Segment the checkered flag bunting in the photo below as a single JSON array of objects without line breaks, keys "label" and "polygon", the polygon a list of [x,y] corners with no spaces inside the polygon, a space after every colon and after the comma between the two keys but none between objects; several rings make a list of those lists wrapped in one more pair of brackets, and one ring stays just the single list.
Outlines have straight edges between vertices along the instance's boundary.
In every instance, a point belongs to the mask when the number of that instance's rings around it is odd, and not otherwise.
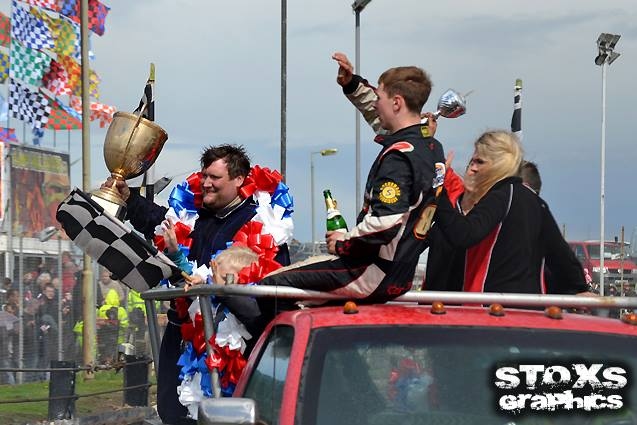
[{"label": "checkered flag bunting", "polygon": [[48,120],[51,109],[49,102],[42,94],[36,92],[32,92],[29,88],[22,85],[16,81],[10,78],[8,104],[12,116],[25,122],[29,122],[33,128],[41,128],[45,126]]},{"label": "checkered flag bunting", "polygon": [[[102,36],[105,31],[105,20],[110,8],[97,0],[88,0],[88,14],[89,28],[98,35]],[[77,0],[60,0],[60,13],[79,23],[80,11],[80,2]]]},{"label": "checkered flag bunting", "polygon": [[26,10],[18,6],[14,0],[13,5],[13,11],[11,19],[11,33],[13,38],[18,40],[24,45],[35,50],[54,49],[54,41],[50,30],[44,22],[33,15]]},{"label": "checkered flag bunting", "polygon": [[22,0],[23,2],[31,5],[47,9],[54,11],[59,11],[59,6],[58,8],[57,0]]},{"label": "checkered flag bunting", "polygon": [[137,234],[129,229],[120,221],[107,213],[85,193],[76,188],[58,207],[56,218],[61,224],[66,233],[78,247],[117,277],[124,284],[137,291],[142,292],[155,286],[162,280],[168,278],[178,278],[181,272],[169,259]]},{"label": "checkered flag bunting", "polygon": [[11,28],[10,18],[1,12],[0,13],[0,45],[5,47],[9,47],[11,38],[11,32],[10,28]]},{"label": "checkered flag bunting", "polygon": [[52,60],[49,67],[49,71],[42,77],[42,85],[56,96],[63,95],[70,95],[72,92],[68,84],[68,78],[65,70],[62,65],[54,60]]},{"label": "checkered flag bunting", "polygon": [[15,129],[11,128],[0,127],[0,141],[11,142],[15,142],[17,144],[18,140],[15,133]]},{"label": "checkered flag bunting", "polygon": [[46,127],[48,129],[60,130],[65,129],[69,130],[74,129],[81,129],[82,125],[81,121],[71,114],[67,112],[67,110],[61,107],[60,103],[56,100],[49,97],[42,93],[49,101],[51,106],[51,111]]},{"label": "checkered flag bunting", "polygon": [[46,68],[48,67],[51,60],[49,56],[42,52],[23,46],[18,43],[14,42],[11,49],[10,70],[9,76],[13,79],[17,79],[29,84],[36,86],[40,85]]},{"label": "checkered flag bunting", "polygon": [[7,54],[0,52],[0,83],[4,83],[6,80],[8,76],[9,68],[9,57]]}]

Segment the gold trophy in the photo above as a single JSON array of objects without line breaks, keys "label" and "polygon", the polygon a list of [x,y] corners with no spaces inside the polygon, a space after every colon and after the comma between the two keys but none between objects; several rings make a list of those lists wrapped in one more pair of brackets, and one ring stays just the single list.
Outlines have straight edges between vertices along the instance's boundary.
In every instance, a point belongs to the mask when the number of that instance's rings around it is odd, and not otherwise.
[{"label": "gold trophy", "polygon": [[142,112],[138,115],[124,112],[116,112],[109,126],[104,143],[104,156],[107,168],[111,172],[111,176],[115,181],[111,188],[101,188],[91,194],[92,199],[104,208],[107,212],[121,220],[126,216],[126,203],[121,197],[118,191],[114,186],[118,180],[125,180],[139,176],[148,170],[154,163],[168,138],[166,131],[152,121],[142,117]]}]

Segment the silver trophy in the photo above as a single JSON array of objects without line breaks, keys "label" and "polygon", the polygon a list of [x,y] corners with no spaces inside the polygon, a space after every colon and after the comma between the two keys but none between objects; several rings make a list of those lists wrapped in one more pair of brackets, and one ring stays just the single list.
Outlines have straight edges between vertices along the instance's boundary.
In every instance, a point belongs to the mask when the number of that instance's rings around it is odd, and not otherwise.
[{"label": "silver trophy", "polygon": [[[441,96],[438,102],[437,111],[433,113],[436,119],[441,116],[448,118],[456,118],[466,113],[466,97],[470,92],[463,96],[463,95],[452,89],[447,89]],[[427,117],[422,120],[423,125],[427,123]]]}]

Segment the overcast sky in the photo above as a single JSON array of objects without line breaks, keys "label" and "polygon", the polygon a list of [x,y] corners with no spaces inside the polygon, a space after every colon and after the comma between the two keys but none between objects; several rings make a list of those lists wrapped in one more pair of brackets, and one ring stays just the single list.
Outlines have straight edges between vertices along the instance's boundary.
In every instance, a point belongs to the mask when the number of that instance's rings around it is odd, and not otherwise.
[{"label": "overcast sky", "polygon": [[[469,157],[474,139],[486,129],[510,127],[515,78],[523,78],[523,122],[525,157],[538,163],[544,180],[543,194],[559,224],[566,224],[567,239],[600,239],[601,68],[595,65],[596,40],[601,31],[623,35],[615,49],[622,55],[609,69],[607,83],[606,184],[606,237],[613,238],[625,226],[627,240],[637,224],[635,178],[637,155],[635,97],[637,93],[637,2],[631,0],[591,1],[473,1],[373,0],[361,15],[361,73],[373,82],[389,66],[418,65],[429,73],[435,86],[425,109],[435,111],[438,98],[448,87],[463,92],[471,91],[466,115],[456,119],[440,119],[437,136],[447,150],[456,151],[455,167],[462,170]],[[169,175],[181,182],[188,171],[195,170],[203,146],[225,142],[244,144],[255,163],[272,168],[280,167],[280,1],[256,1],[137,0],[104,2],[111,7],[103,37],[93,36],[94,68],[101,77],[101,101],[131,112],[139,101],[151,61],[156,64],[156,122],[166,129],[170,137],[156,164],[156,176]],[[354,59],[354,17],[349,0],[288,1],[287,78],[287,181],[295,198],[295,237],[302,241],[310,240],[310,152],[332,147],[340,150],[336,156],[315,157],[315,187],[317,235],[322,235],[325,227],[321,189],[330,188],[350,225],[355,220],[355,113],[335,82],[336,66],[330,57],[334,51],[343,51]],[[91,133],[91,179],[96,186],[108,175],[102,157],[104,131],[94,126]],[[377,150],[371,130],[363,126],[361,135],[362,157],[362,184]],[[71,160],[81,157],[80,130],[72,134]],[[72,167],[72,183],[81,187],[81,162]],[[9,13],[9,1],[1,0],[2,12]],[[51,146],[52,135],[46,134],[44,146]]]}]

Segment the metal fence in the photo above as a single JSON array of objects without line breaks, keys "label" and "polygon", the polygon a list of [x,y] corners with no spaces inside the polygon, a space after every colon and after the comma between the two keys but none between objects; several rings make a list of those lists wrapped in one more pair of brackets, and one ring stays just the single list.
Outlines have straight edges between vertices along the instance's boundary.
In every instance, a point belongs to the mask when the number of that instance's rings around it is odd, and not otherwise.
[{"label": "metal fence", "polygon": [[[0,289],[0,370],[0,384],[9,384],[48,380],[51,361],[72,361],[82,365],[82,337],[83,333],[82,306],[81,258],[64,252],[59,256],[31,256],[20,259],[21,271],[15,279],[5,278]],[[151,356],[148,333],[146,305],[139,295],[120,283],[110,278],[110,273],[94,264],[94,288],[96,296],[96,328],[92,334],[96,336],[95,364],[110,364],[116,361],[120,351],[130,354]],[[158,331],[162,331],[164,307],[158,302],[154,309],[160,317]]]}]

